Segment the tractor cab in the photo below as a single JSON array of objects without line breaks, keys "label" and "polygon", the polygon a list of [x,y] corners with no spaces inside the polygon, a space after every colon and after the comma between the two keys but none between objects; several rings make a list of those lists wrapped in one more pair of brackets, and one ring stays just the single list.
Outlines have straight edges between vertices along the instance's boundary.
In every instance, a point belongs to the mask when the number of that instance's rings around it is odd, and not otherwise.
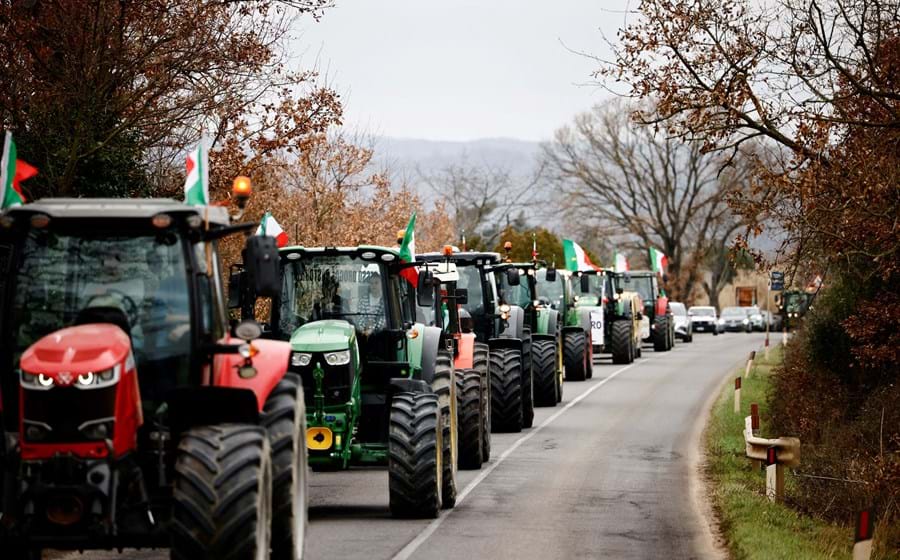
[{"label": "tractor cab", "polygon": [[[615,275],[616,290],[637,293],[643,302],[643,315],[649,319],[650,325],[650,331],[643,341],[653,342],[655,351],[667,351],[674,347],[675,334],[674,329],[674,318],[668,304],[668,298],[659,283],[660,277],[658,273],[651,271],[630,271]],[[661,278],[665,281],[665,275]]]},{"label": "tractor cab", "polygon": [[[179,444],[186,433],[224,424],[244,426],[261,437],[254,453],[269,454],[261,421],[270,391],[284,379],[289,348],[283,343],[256,340],[261,330],[255,323],[230,324],[226,315],[217,242],[227,235],[251,231],[256,224],[233,224],[226,207],[196,207],[166,199],[47,199],[11,209],[0,215],[0,278],[0,336],[0,388],[3,436],[0,463],[5,484],[0,487],[0,503],[6,534],[0,528],[0,541],[31,552],[49,544],[63,548],[97,548],[172,545],[170,521],[181,503],[171,488],[195,473],[177,461]],[[270,238],[248,237],[244,252],[257,293],[273,297],[277,289],[276,248]],[[212,542],[194,542],[191,551],[214,550]],[[303,452],[296,446],[287,446],[290,453]],[[258,492],[274,492],[270,485]],[[261,514],[260,524],[271,520]]]}]

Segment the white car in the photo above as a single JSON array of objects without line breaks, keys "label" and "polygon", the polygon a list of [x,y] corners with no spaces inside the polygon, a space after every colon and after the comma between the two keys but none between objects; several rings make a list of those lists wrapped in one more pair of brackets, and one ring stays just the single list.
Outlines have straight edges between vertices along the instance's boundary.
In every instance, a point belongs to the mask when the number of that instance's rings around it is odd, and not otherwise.
[{"label": "white car", "polygon": [[675,321],[675,333],[676,337],[681,339],[687,343],[692,342],[693,336],[693,326],[687,311],[683,303],[670,301],[669,306]]},{"label": "white car", "polygon": [[715,336],[724,331],[724,325],[720,324],[717,315],[715,307],[709,306],[693,306],[689,308],[688,312],[692,325],[692,330],[696,332],[712,332]]}]

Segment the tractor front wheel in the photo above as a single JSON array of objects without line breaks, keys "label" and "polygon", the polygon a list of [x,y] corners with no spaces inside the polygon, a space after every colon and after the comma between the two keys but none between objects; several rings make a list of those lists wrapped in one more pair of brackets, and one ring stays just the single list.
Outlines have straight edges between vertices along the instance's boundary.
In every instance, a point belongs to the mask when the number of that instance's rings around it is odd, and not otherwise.
[{"label": "tractor front wheel", "polygon": [[443,429],[437,395],[430,393],[399,393],[394,396],[391,406],[389,426],[388,458],[389,476],[389,502],[392,516],[405,518],[437,518],[442,506],[442,439]]},{"label": "tractor front wheel", "polygon": [[588,364],[586,342],[586,335],[584,331],[578,330],[564,331],[563,340],[563,356],[565,368],[565,381],[585,381]]},{"label": "tractor front wheel", "polygon": [[520,432],[523,426],[522,411],[522,367],[521,354],[517,349],[496,349],[490,353],[492,429],[496,432]]},{"label": "tractor front wheel", "polygon": [[474,370],[478,372],[481,378],[482,387],[481,391],[482,399],[482,409],[481,414],[483,423],[482,434],[482,456],[484,463],[490,459],[491,449],[491,389],[490,366],[490,356],[489,347],[487,344],[475,342],[474,346],[473,365]]},{"label": "tractor front wheel", "polygon": [[478,372],[470,369],[456,370],[457,393],[459,398],[458,435],[459,450],[458,459],[458,468],[468,470],[479,469],[483,462],[482,430],[483,426],[482,415],[482,403],[481,378]]},{"label": "tractor front wheel", "polygon": [[269,440],[264,428],[246,423],[194,427],[184,433],[179,444],[175,467],[171,555],[173,559],[228,558],[249,560],[268,557],[271,543],[272,513],[272,466]]},{"label": "tractor front wheel", "polygon": [[273,492],[272,556],[276,560],[292,560],[303,557],[307,524],[308,495],[307,484],[306,414],[301,380],[297,374],[287,373],[268,396],[261,420],[267,431],[272,452]]},{"label": "tractor front wheel", "polygon": [[534,412],[534,369],[535,371],[533,341],[530,328],[523,329],[523,353],[522,384],[522,398],[523,428],[529,428],[533,426]]},{"label": "tractor front wheel", "polygon": [[447,351],[439,351],[436,360],[432,385],[433,390],[437,395],[442,418],[442,465],[443,469],[442,478],[442,504],[444,508],[451,508],[455,506],[457,491],[456,479],[458,455],[458,400],[452,358]]},{"label": "tractor front wheel", "polygon": [[533,341],[534,393],[534,406],[556,406],[558,401],[557,394],[557,365],[556,344],[554,340],[541,339]]},{"label": "tractor front wheel", "polygon": [[632,324],[629,320],[618,320],[612,322],[611,333],[611,347],[613,364],[626,364],[632,362],[634,358]]}]

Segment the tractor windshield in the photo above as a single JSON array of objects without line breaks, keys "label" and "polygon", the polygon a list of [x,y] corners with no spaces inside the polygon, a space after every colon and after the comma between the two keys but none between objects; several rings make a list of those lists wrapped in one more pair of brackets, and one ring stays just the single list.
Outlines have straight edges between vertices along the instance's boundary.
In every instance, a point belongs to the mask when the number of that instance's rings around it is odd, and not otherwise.
[{"label": "tractor windshield", "polygon": [[556,280],[552,282],[546,280],[546,269],[542,269],[537,272],[539,299],[550,305],[555,309],[562,309],[564,305],[565,292],[564,287],[565,277],[561,274],[557,273]]},{"label": "tractor windshield", "polygon": [[[604,283],[604,278],[601,274],[587,273],[573,278],[578,296],[577,304],[580,306],[596,306],[600,304],[601,299],[605,294],[603,283]],[[587,278],[587,291],[584,291],[584,278]]]},{"label": "tractor windshield", "polygon": [[506,303],[510,305],[516,305],[526,309],[533,304],[530,285],[531,279],[530,270],[520,269],[520,283],[515,286],[509,285],[505,269],[497,274],[499,291],[501,299]]},{"label": "tractor windshield", "polygon": [[382,265],[351,255],[339,255],[305,256],[299,259],[285,261],[279,319],[279,330],[288,337],[298,328],[309,322],[326,319],[341,319],[352,323],[358,332],[366,334],[385,329],[387,325],[386,287],[383,279],[387,278]]},{"label": "tractor windshield", "polygon": [[[31,345],[44,336],[65,327],[90,322],[111,322],[120,326],[130,334],[139,369],[146,361],[173,360],[186,361],[190,351],[190,311],[184,248],[176,235],[140,235],[62,232],[33,229],[24,238],[16,276],[16,286],[11,312],[11,330],[16,359]],[[173,372],[179,365],[170,363]]]},{"label": "tractor windshield", "polygon": [[654,293],[653,284],[653,278],[648,276],[635,277],[627,274],[624,274],[616,278],[617,288],[621,288],[625,291],[630,291],[638,293],[645,304],[654,301],[658,296]]},{"label": "tractor windshield", "polygon": [[456,287],[467,290],[467,303],[462,306],[473,317],[482,317],[485,313],[485,301],[480,269],[474,266],[458,266],[459,279]]}]

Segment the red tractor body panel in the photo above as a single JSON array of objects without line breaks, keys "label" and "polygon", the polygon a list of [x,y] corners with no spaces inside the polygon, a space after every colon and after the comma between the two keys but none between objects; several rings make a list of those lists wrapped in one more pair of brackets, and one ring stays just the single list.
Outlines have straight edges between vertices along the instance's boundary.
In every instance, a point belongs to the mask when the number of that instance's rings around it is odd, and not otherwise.
[{"label": "red tractor body panel", "polygon": [[474,346],[477,336],[473,333],[462,333],[456,335],[458,343],[458,353],[454,360],[454,365],[456,369],[470,369],[474,367]]},{"label": "red tractor body panel", "polygon": [[657,298],[656,302],[655,311],[655,315],[663,316],[667,314],[668,308],[668,298],[664,296]]},{"label": "red tractor body panel", "polygon": [[[23,460],[34,460],[51,458],[59,453],[85,458],[119,457],[135,449],[137,444],[137,431],[143,422],[140,393],[129,336],[117,326],[110,324],[88,324],[61,329],[40,339],[23,353],[20,363],[23,377],[41,375],[52,380],[52,384],[45,388],[30,388],[20,385],[20,437]],[[52,413],[46,407],[59,406],[51,392],[67,392],[69,397],[80,395],[85,397],[84,407],[89,399],[92,406],[98,406],[92,398],[103,392],[110,392],[110,398],[99,399],[107,410],[85,410],[96,417],[96,422],[107,420],[112,422],[112,433],[110,438],[87,438],[94,441],[66,441],[39,443],[26,432],[27,425],[36,421],[29,414],[40,414],[47,425],[46,417]],[[99,387],[81,385],[78,377],[89,374],[94,378],[109,370],[116,370],[118,380]],[[107,448],[106,439],[111,440],[112,448]],[[53,431],[61,426],[47,426]],[[81,421],[73,417],[72,422]]]},{"label": "red tractor body panel", "polygon": [[[243,378],[239,375],[240,368],[245,364],[245,358],[237,354],[217,354],[214,359],[213,366],[214,370],[212,384],[219,387],[238,388],[252,390],[256,397],[259,410],[261,412],[269,395],[274,388],[282,379],[287,372],[291,351],[290,342],[260,339],[252,341],[252,346],[257,349],[257,353],[251,358],[253,367],[258,371],[253,377]],[[244,342],[229,335],[220,341],[221,344],[240,344]]]}]

